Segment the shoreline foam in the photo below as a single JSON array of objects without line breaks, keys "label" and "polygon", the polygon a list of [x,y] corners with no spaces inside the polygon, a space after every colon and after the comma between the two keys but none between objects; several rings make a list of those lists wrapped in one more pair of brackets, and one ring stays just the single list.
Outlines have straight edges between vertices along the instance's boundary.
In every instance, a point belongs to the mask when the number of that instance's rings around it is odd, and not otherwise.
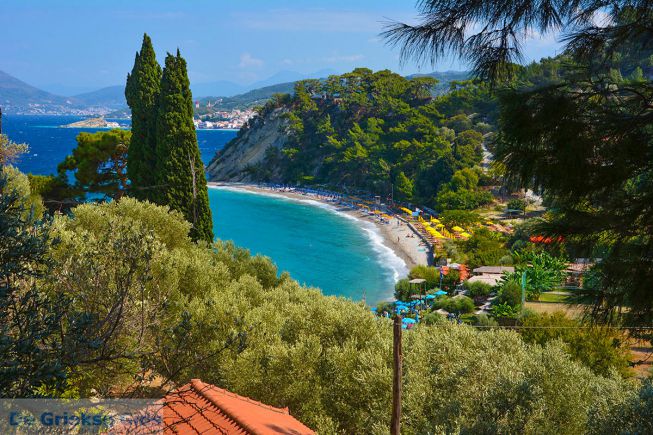
[{"label": "shoreline foam", "polygon": [[[325,209],[357,222],[367,237],[381,265],[391,271],[395,281],[405,276],[412,267],[419,264],[428,265],[428,255],[425,247],[418,245],[421,239],[406,225],[393,217],[389,224],[381,224],[371,219],[360,211],[353,209],[343,209],[330,202],[316,196],[304,194],[293,191],[280,191],[268,188],[263,188],[256,185],[243,183],[209,182],[209,187],[245,192],[294,201]],[[409,233],[414,233],[414,237],[405,237]]]}]

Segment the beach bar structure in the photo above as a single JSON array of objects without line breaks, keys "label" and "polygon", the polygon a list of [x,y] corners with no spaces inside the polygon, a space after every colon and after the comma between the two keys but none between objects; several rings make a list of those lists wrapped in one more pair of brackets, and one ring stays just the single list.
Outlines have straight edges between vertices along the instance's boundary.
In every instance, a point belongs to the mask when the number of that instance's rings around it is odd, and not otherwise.
[{"label": "beach bar structure", "polygon": [[414,299],[419,299],[422,303],[425,302],[426,293],[425,282],[426,284],[426,279],[418,278],[414,278],[409,281],[409,285],[412,286],[410,287],[415,286],[418,294],[412,296],[419,296]]}]

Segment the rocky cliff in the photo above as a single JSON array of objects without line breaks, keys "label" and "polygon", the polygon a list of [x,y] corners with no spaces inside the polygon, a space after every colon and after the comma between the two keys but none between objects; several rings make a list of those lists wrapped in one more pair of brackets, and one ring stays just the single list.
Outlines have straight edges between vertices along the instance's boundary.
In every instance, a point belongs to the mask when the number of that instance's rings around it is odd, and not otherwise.
[{"label": "rocky cliff", "polygon": [[207,168],[209,181],[228,181],[245,182],[252,181],[252,169],[261,165],[270,147],[281,148],[285,145],[287,137],[286,133],[287,121],[284,115],[288,109],[278,108],[263,116],[257,116],[250,121],[248,127],[241,131],[237,137],[227,144],[224,149],[220,150],[211,161]]}]

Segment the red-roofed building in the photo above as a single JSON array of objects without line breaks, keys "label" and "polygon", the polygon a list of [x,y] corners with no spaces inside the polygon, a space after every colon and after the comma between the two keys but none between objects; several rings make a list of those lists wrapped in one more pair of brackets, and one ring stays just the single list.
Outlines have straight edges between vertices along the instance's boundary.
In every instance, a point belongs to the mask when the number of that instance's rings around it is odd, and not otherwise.
[{"label": "red-roofed building", "polygon": [[315,432],[290,415],[288,408],[276,408],[203,382],[194,378],[191,382],[173,391],[157,402],[156,411],[163,419],[163,427],[152,424],[138,428],[116,427],[111,433],[212,434],[239,434],[278,435],[282,434],[301,435],[314,434]]}]

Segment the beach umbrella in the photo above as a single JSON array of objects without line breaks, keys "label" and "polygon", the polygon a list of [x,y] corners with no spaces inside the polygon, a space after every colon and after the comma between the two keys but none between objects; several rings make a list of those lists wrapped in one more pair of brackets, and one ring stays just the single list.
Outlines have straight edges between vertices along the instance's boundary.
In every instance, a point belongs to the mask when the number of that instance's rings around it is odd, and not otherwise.
[{"label": "beach umbrella", "polygon": [[451,229],[455,232],[464,232],[465,230],[459,226],[455,226]]},{"label": "beach umbrella", "polygon": [[438,290],[434,293],[437,297],[438,296],[446,295],[448,293],[442,290]]},{"label": "beach umbrella", "polygon": [[402,322],[408,324],[412,324],[416,323],[416,320],[411,318],[404,318],[403,317]]},{"label": "beach umbrella", "polygon": [[427,294],[425,298],[425,299],[430,300],[435,299],[436,297],[436,295],[432,294]]}]

